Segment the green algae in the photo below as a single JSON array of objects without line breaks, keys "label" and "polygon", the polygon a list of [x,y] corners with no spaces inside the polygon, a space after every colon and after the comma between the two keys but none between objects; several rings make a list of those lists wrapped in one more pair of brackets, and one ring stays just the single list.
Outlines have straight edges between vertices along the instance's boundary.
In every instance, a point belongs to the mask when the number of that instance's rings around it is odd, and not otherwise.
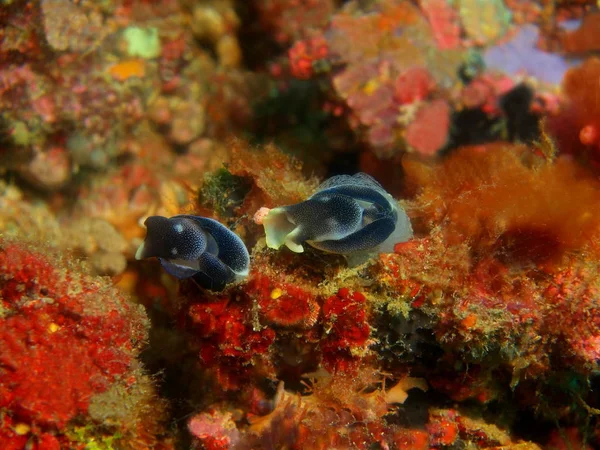
[{"label": "green algae", "polygon": [[31,134],[25,123],[20,121],[16,121],[13,127],[12,134],[12,139],[15,145],[20,146],[26,146],[30,145],[31,141]]},{"label": "green algae", "polygon": [[114,450],[119,448],[118,442],[122,437],[121,433],[118,432],[113,435],[103,436],[98,436],[98,428],[94,426],[89,425],[87,426],[76,427],[69,432],[69,437],[72,441],[85,444],[85,450]]},{"label": "green algae", "polygon": [[127,28],[124,32],[124,37],[128,44],[127,51],[130,57],[140,57],[146,59],[152,59],[158,57],[161,53],[161,45],[157,29],[152,27],[150,28],[143,28],[135,26]]},{"label": "green algae", "polygon": [[223,216],[232,214],[234,209],[239,206],[250,189],[250,185],[244,178],[234,175],[226,168],[222,168],[207,176],[199,194],[200,202],[204,205],[216,211],[219,215]]}]

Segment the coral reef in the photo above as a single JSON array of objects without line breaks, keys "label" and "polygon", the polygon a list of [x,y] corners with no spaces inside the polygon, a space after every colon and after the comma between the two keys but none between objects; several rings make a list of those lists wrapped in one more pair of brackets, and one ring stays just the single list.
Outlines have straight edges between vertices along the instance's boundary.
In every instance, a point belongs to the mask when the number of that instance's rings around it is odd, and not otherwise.
[{"label": "coral reef", "polygon": [[[411,150],[430,155],[443,147],[448,136],[450,111],[445,99],[440,98],[442,90],[456,82],[455,75],[463,57],[460,49],[442,54],[447,44],[442,42],[440,50],[433,43],[435,34],[430,25],[418,9],[406,2],[375,2],[373,9],[365,11],[365,15],[357,15],[358,5],[352,2],[333,17],[328,29],[324,31],[325,43],[316,42],[317,36],[310,39],[303,59],[298,59],[299,42],[290,51],[292,73],[311,74],[306,70],[309,54],[312,68],[318,65],[323,58],[334,66],[343,65],[341,71],[333,68],[330,76],[333,91],[348,110],[351,127],[361,132],[375,153],[381,157],[391,157],[398,148],[406,147]],[[431,141],[417,135],[433,121],[438,124],[439,135],[431,136]],[[435,9],[429,5],[428,13]]]},{"label": "coral reef", "polygon": [[[10,449],[348,449],[588,449],[600,447],[600,195],[599,16],[597,0],[251,0],[38,0],[0,1],[0,447]],[[135,259],[155,255],[162,261]]]},{"label": "coral reef", "polygon": [[[206,134],[206,106],[209,101],[208,81],[218,69],[239,65],[239,47],[233,35],[237,18],[231,6],[221,2],[204,2],[191,8],[172,1],[163,2],[160,21],[152,20],[141,13],[148,7],[135,1],[128,7],[119,8],[87,2],[77,5],[70,2],[48,0],[19,10],[19,5],[2,5],[13,39],[4,40],[3,49],[7,53],[18,51],[28,59],[6,58],[0,68],[0,103],[9,138],[10,158],[3,158],[2,167],[19,172],[24,178],[43,190],[57,190],[75,182],[80,169],[107,170],[116,159],[140,152],[134,143],[150,131],[151,123],[165,131],[170,144],[177,147],[186,147]],[[195,39],[207,39],[216,53],[216,60],[193,43]],[[18,46],[24,38],[33,41],[28,45],[44,49],[36,52]],[[20,23],[23,17],[40,26],[35,32]],[[44,63],[36,63],[36,54],[44,53]],[[190,27],[182,28],[181,24],[190,20]]]},{"label": "coral reef", "polygon": [[[406,151],[428,156],[475,141],[454,138],[453,129],[464,126],[459,121],[464,107],[475,110],[495,121],[497,127],[507,126],[504,121],[516,121],[508,111],[502,111],[501,106],[508,82],[514,86],[525,82],[534,89],[535,102],[524,107],[532,113],[556,111],[556,92],[553,87],[559,83],[567,70],[580,62],[579,58],[566,58],[564,53],[570,44],[555,44],[555,41],[576,41],[576,31],[566,33],[561,26],[569,19],[582,16],[563,5],[539,4],[532,2],[420,1],[417,8],[408,1],[348,2],[333,15],[330,22],[319,29],[311,28],[309,34],[296,41],[288,51],[289,74],[300,79],[327,80],[329,95],[322,108],[346,117],[347,123],[363,144],[380,159],[393,159]],[[486,86],[489,101],[475,105],[460,95],[461,91],[472,92],[483,88],[480,81],[505,80],[503,88]],[[580,34],[594,26],[595,14],[589,13],[582,24]],[[528,135],[526,140],[512,132],[509,138],[530,142],[538,136]],[[594,49],[583,42],[579,54]],[[519,26],[514,26],[511,20],[516,14]]]},{"label": "coral reef", "polygon": [[[597,337],[600,325],[596,291],[600,285],[596,265],[599,222],[586,211],[597,210],[598,182],[586,169],[566,157],[550,158],[527,147],[501,143],[462,149],[439,163],[405,161],[408,186],[417,194],[408,206],[418,234],[428,235],[396,246],[395,252],[356,268],[345,268],[336,257],[311,254],[273,253],[257,244],[251,258],[261,273],[251,272],[249,281],[210,299],[189,282],[180,291],[187,300],[183,312],[193,319],[183,325],[190,338],[197,341],[205,377],[211,380],[211,395],[204,410],[188,422],[191,433],[206,447],[228,444],[232,448],[280,446],[293,441],[314,448],[384,442],[394,449],[409,441],[414,448],[476,442],[478,446],[509,445],[538,448],[533,442],[521,442],[497,428],[515,423],[508,416],[495,423],[477,424],[478,416],[467,409],[429,409],[429,415],[421,418],[426,433],[402,424],[401,416],[413,413],[409,404],[379,411],[375,403],[364,404],[359,411],[347,406],[352,422],[346,422],[341,413],[328,420],[331,430],[320,430],[318,422],[310,419],[321,407],[334,408],[329,402],[345,401],[352,388],[347,375],[370,386],[353,390],[374,396],[384,375],[391,386],[406,379],[407,372],[422,377],[430,389],[457,402],[474,402],[484,409],[500,404],[512,411],[534,409],[547,420],[567,420],[569,409],[585,416],[586,407],[593,409],[597,403],[588,386],[597,371]],[[326,400],[310,393],[336,382],[344,383],[346,395],[339,392]],[[277,380],[285,380],[270,408],[263,399]],[[259,388],[233,400],[226,392]],[[384,415],[383,429],[375,434],[371,428]],[[577,203],[564,187],[569,185],[579,193]],[[235,412],[247,410],[249,426]],[[287,397],[302,394],[292,409]],[[364,430],[354,428],[350,423],[364,423]],[[338,441],[333,436],[347,436],[349,441]],[[257,407],[262,418],[253,418]]]}]

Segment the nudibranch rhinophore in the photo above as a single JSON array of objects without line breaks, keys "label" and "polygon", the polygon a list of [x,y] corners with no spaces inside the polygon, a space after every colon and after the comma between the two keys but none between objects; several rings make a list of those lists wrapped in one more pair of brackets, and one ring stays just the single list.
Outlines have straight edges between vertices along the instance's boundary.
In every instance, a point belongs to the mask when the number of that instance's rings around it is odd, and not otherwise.
[{"label": "nudibranch rhinophore", "polygon": [[321,184],[313,195],[306,200],[297,204],[273,208],[262,220],[265,230],[267,247],[278,249],[284,245],[294,252],[304,252],[303,242],[327,252],[345,255],[367,252],[392,252],[395,244],[409,240],[413,235],[411,224],[405,212],[377,181],[367,174],[358,173],[352,176],[346,175],[334,176]]},{"label": "nudibranch rhinophore", "polygon": [[243,242],[238,236],[216,220],[199,216],[185,215],[180,215],[169,218],[158,216],[151,216],[146,219],[145,224],[147,231],[146,238],[136,252],[136,259],[142,259],[150,257],[157,257],[166,272],[180,279],[192,277],[202,286],[212,290],[222,290],[226,284],[242,279],[248,275],[249,267],[249,254]]}]

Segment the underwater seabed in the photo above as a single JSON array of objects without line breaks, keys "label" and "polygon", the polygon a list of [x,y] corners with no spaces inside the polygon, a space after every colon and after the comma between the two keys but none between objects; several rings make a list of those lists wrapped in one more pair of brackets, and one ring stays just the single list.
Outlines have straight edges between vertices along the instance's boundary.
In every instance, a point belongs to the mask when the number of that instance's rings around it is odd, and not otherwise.
[{"label": "underwater seabed", "polygon": [[232,449],[532,449],[567,450],[600,448],[600,6],[597,1],[453,0],[111,0],[5,0],[0,3],[0,446],[1,450]]}]

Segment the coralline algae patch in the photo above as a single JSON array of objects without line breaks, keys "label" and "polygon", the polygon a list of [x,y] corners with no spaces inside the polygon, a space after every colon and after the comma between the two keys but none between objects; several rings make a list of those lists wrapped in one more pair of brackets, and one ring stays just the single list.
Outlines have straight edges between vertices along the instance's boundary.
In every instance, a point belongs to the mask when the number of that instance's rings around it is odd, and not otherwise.
[{"label": "coralline algae patch", "polygon": [[336,294],[325,297],[314,289],[287,281],[269,268],[266,272],[251,274],[247,283],[224,295],[200,293],[189,286],[184,293],[189,302],[183,310],[187,319],[185,327],[192,339],[198,343],[200,361],[214,377],[215,389],[226,391],[245,389],[262,378],[277,379],[277,373],[295,373],[297,378],[303,373],[317,369],[321,363],[327,370],[353,373],[357,370],[362,359],[369,354],[367,350],[370,333],[367,305],[363,294],[346,289],[340,289]]},{"label": "coralline algae patch", "polygon": [[[434,43],[434,33],[424,14],[407,2],[392,1],[379,3],[372,7],[369,14],[358,16],[353,14],[352,6],[337,13],[323,34],[325,41],[316,46],[317,37],[312,38],[307,45],[309,49],[318,48],[318,52],[312,52],[317,67],[320,59],[324,59],[344,64],[342,69],[329,71],[332,88],[347,110],[350,126],[364,137],[377,156],[385,158],[393,156],[400,148],[425,154],[433,154],[445,145],[448,134],[450,109],[441,92],[456,82],[455,75],[463,57],[461,49],[451,50],[444,57]],[[419,132],[423,129],[435,130],[427,139]],[[299,43],[289,51],[292,59],[301,44]],[[291,59],[292,73],[298,61]]]},{"label": "coralline algae patch", "polygon": [[461,66],[468,66],[468,54],[461,35],[463,25],[487,43],[502,35],[504,26],[486,22],[486,30],[493,35],[486,38],[473,25],[478,23],[477,12],[486,8],[486,13],[501,21],[503,16],[494,12],[503,2],[496,2],[490,7],[462,2],[460,10],[455,10],[447,1],[422,1],[419,8],[403,1],[375,2],[364,9],[365,14],[355,14],[360,8],[354,2],[336,12],[328,25],[312,32],[309,37],[295,42],[288,52],[291,75],[301,79],[325,79],[329,81],[334,106],[329,108],[346,117],[350,127],[380,159],[391,158],[405,151],[431,156],[444,147],[448,141],[453,107],[449,90],[459,83],[458,73]]},{"label": "coralline algae patch", "polygon": [[[0,440],[5,448],[33,448],[37,449],[84,448],[87,442],[113,441],[125,445],[139,439],[151,447],[157,438],[145,433],[160,433],[161,404],[153,398],[153,388],[135,358],[147,338],[148,321],[141,307],[130,303],[105,280],[88,276],[75,264],[68,263],[54,251],[35,243],[14,242],[2,240],[0,244],[0,411]],[[156,408],[156,417],[142,418],[148,408]]]}]

